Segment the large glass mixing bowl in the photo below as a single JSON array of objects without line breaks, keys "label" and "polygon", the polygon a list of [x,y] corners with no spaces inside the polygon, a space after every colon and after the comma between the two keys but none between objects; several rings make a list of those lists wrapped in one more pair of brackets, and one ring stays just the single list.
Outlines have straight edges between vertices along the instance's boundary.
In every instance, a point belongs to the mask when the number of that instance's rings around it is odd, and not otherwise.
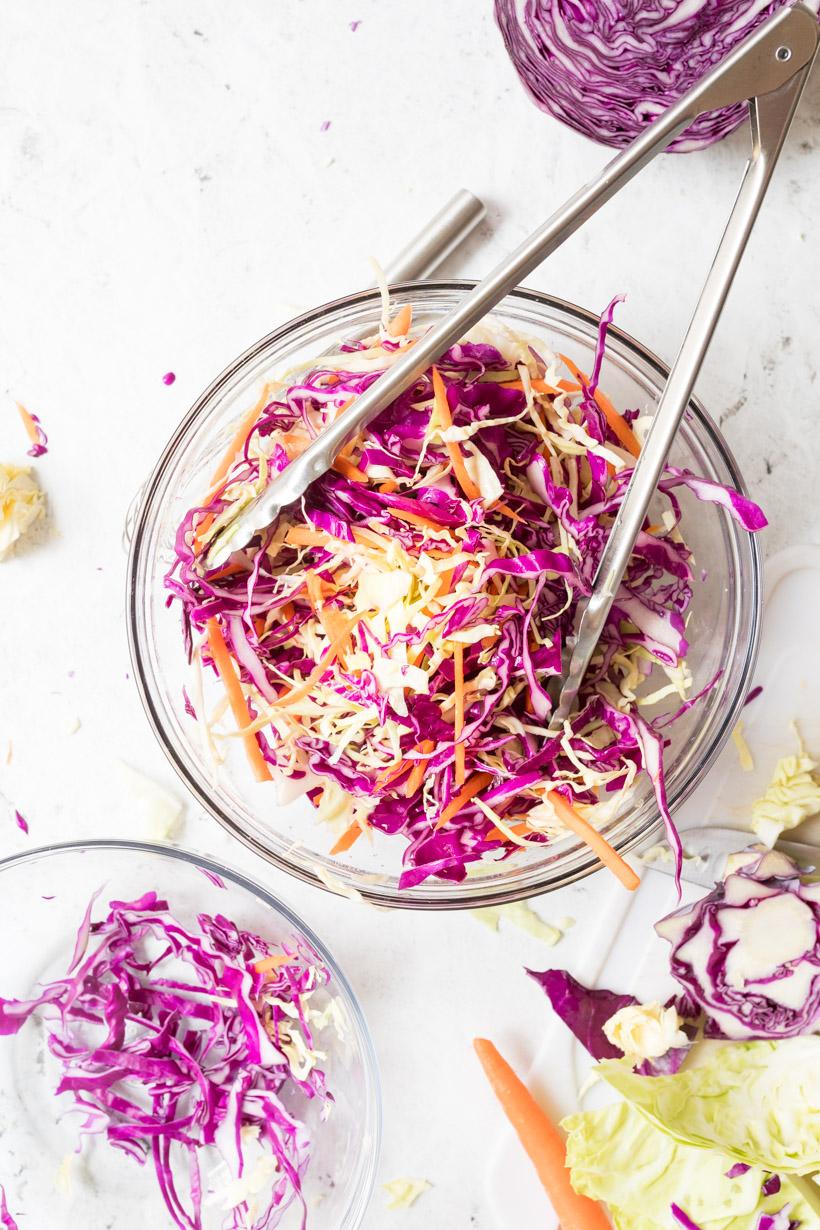
[{"label": "large glass mixing bowl", "polygon": [[[202,747],[196,724],[185,712],[182,689],[188,677],[178,606],[167,607],[163,579],[174,559],[174,533],[185,512],[202,499],[209,474],[264,379],[333,350],[340,337],[370,331],[381,312],[377,292],[362,292],[317,308],[275,330],[232,363],[199,398],[166,447],[146,487],[133,534],[128,581],[128,624],[135,675],[150,722],[171,763],[198,800],[227,830],[272,863],[306,881],[337,889],[354,889],[378,904],[412,908],[476,907],[513,900],[562,886],[591,872],[600,864],[575,837],[518,853],[459,884],[429,879],[415,889],[398,890],[403,841],[376,832],[372,842],[359,841],[346,856],[330,857],[333,835],[304,798],[280,805],[271,783],[255,783],[236,740],[216,779]],[[735,723],[749,685],[758,639],[761,606],[760,563],[757,542],[715,505],[703,504],[682,490],[682,532],[696,559],[696,578],[687,631],[694,695],[722,670],[717,683],[704,698],[670,727],[665,759],[669,802],[673,813],[708,771]],[[536,291],[520,289],[506,297],[493,314],[514,329],[540,338],[590,371],[599,321],[594,314]],[[601,385],[618,407],[653,412],[668,369],[636,341],[614,327],[609,334]],[[743,487],[737,467],[716,425],[696,400],[691,401],[671,455],[671,462],[717,482]],[[624,809],[602,830],[622,854],[639,846],[659,830],[659,815],[649,781],[642,775]],[[392,290],[394,304],[412,303],[417,326],[431,325],[452,307],[473,283],[456,281],[407,283]]]}]

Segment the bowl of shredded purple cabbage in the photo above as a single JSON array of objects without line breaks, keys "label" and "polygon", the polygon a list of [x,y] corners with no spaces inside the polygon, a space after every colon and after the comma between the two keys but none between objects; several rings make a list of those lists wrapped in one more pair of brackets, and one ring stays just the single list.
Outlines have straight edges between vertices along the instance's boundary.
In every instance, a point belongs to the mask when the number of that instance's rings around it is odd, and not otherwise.
[{"label": "bowl of shredded purple cabbage", "polygon": [[285,905],[237,873],[177,848],[101,841],[36,850],[0,862],[0,910],[6,944],[0,999],[0,1120],[3,1126],[3,1181],[10,1226],[114,1224],[121,1230],[150,1226],[159,1230],[354,1230],[361,1222],[372,1190],[380,1140],[380,1101],[374,1053],[362,1014],[346,979],[321,943]]},{"label": "bowl of shredded purple cabbage", "polygon": [[597,315],[532,291],[516,291],[379,416],[295,505],[217,568],[208,553],[243,506],[464,293],[465,283],[423,283],[351,296],[294,320],[245,353],[203,394],[168,445],[146,489],[131,547],[128,624],[136,675],[151,723],[174,766],[203,804],[227,829],[272,862],[311,882],[382,904],[428,908],[496,903],[560,886],[606,863],[629,885],[636,879],[622,857],[661,826],[677,852],[674,810],[701,779],[732,728],[749,683],[761,614],[757,535],[766,518],[747,496],[727,445],[701,405],[692,401],[574,713],[557,735],[548,729],[562,662],[665,379],[663,364],[613,324],[618,299]]}]

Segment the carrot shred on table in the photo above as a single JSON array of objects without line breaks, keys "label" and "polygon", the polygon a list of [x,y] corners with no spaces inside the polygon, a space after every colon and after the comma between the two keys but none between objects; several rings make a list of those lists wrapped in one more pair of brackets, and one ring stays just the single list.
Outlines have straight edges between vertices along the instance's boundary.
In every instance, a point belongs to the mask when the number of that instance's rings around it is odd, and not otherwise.
[{"label": "carrot shred on table", "polygon": [[405,785],[405,797],[411,798],[416,794],[422,785],[427,768],[427,759],[434,749],[435,745],[432,740],[422,740],[418,746],[418,751],[421,755],[421,759],[411,761],[413,767]]},{"label": "carrot shred on table", "polygon": [[476,1038],[474,1048],[490,1084],[518,1138],[533,1164],[563,1230],[610,1230],[609,1220],[599,1203],[575,1191],[566,1162],[566,1146],[561,1133],[494,1045],[488,1039]]},{"label": "carrot shred on table", "polygon": [[357,820],[350,825],[331,848],[330,853],[333,856],[344,852],[351,848],[363,831]]},{"label": "carrot shred on table", "polygon": [[413,310],[411,304],[406,304],[400,308],[387,327],[388,334],[392,337],[399,337],[407,334],[411,326],[412,322]]},{"label": "carrot shred on table", "polygon": [[[206,636],[212,659],[225,688],[234,719],[241,732],[253,718],[247,701],[242,691],[241,685],[219,624],[214,617],[206,622]],[[247,732],[242,735],[243,745],[257,781],[271,780],[270,769],[261,751],[255,734]]]},{"label": "carrot shred on table", "polygon": [[549,790],[546,796],[552,804],[559,818],[568,828],[585,842],[601,861],[621,882],[630,891],[636,890],[640,883],[640,878],[597,829],[578,813],[558,790]]},{"label": "carrot shred on table", "polygon": [[[445,440],[445,445],[457,481],[468,500],[478,500],[481,496],[480,490],[467,471],[463,455],[457,442]],[[434,394],[434,411],[438,425],[445,430],[452,426],[452,418],[447,400],[445,384],[437,368],[432,367],[432,379]]]},{"label": "carrot shred on table", "polygon": [[483,790],[492,780],[492,774],[480,772],[473,775],[465,784],[459,792],[447,805],[442,811],[436,823],[435,828],[440,829],[450,821],[460,811],[463,806]]},{"label": "carrot shred on table", "polygon": [[464,726],[464,654],[463,645],[457,642],[453,646],[455,717],[454,724],[455,754],[454,779],[455,785],[460,788],[464,785],[466,774],[465,748],[463,742],[458,742]]},{"label": "carrot shred on table", "polygon": [[15,402],[21,420],[28,436],[32,444],[37,445],[41,444],[41,435],[37,425],[32,415],[21,402]]},{"label": "carrot shred on table", "polygon": [[[641,446],[629,425],[607,397],[597,388],[593,396],[607,423],[621,445],[634,456],[639,457],[641,450]],[[564,354],[558,355],[573,374],[584,386],[588,386],[589,378]]]}]

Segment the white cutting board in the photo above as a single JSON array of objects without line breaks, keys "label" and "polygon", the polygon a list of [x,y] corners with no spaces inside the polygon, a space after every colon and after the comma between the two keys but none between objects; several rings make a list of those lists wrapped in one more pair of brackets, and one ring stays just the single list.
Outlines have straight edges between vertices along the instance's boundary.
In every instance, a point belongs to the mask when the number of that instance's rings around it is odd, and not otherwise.
[{"label": "white cutting board", "polygon": [[[747,828],[751,803],[766,789],[776,760],[796,749],[790,725],[795,720],[811,753],[820,756],[820,547],[792,547],[767,561],[762,638],[754,683],[763,685],[763,693],[746,707],[742,717],[744,732],[755,761],[754,771],[742,771],[734,744],[730,740],[704,783],[675,815],[682,829],[707,824]],[[674,986],[668,974],[668,945],[654,937],[653,923],[677,906],[672,878],[644,869],[642,884],[634,895],[607,888],[596,897],[596,917],[578,917],[576,929],[584,929],[583,945],[574,944],[570,972],[587,985],[597,985],[645,999],[664,999]],[[554,1230],[558,1221],[513,1131],[506,1127],[501,1131],[486,1174],[486,1203],[495,1230]],[[530,1087],[556,1119],[579,1109],[578,1092],[592,1066],[588,1054],[553,1013],[545,996],[542,1015],[518,1024],[534,1041],[535,1059],[526,1078]],[[820,818],[803,825],[802,839],[820,840]],[[543,967],[565,964],[560,949],[545,952]],[[683,902],[695,900],[705,891],[697,886],[684,885]],[[585,1107],[597,1103],[595,1089],[585,1098]]]}]

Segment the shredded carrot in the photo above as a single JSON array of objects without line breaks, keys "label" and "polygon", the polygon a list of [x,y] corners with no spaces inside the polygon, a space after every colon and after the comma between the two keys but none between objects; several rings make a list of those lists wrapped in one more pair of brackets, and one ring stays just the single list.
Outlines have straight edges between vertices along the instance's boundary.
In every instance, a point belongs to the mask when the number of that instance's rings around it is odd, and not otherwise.
[{"label": "shredded carrot", "polygon": [[[481,492],[467,471],[463,455],[456,441],[445,441],[445,445],[457,480],[468,500],[476,500],[480,498]],[[432,367],[432,380],[434,392],[434,411],[438,424],[445,430],[452,426],[452,418],[447,400],[445,385],[437,368]]]},{"label": "shredded carrot", "polygon": [[363,831],[357,821],[351,824],[345,831],[330,850],[330,855],[336,855],[344,852],[351,848]]},{"label": "shredded carrot", "polygon": [[36,424],[31,414],[20,402],[15,402],[21,420],[29,438],[33,444],[37,445],[42,441]]},{"label": "shredded carrot", "polygon": [[[508,825],[509,830],[517,836],[524,837],[537,832],[524,821]],[[501,841],[509,839],[507,833],[497,827],[493,827],[486,835],[486,840],[497,840]]]},{"label": "shredded carrot", "polygon": [[412,767],[413,762],[402,758],[391,767],[382,771],[377,779],[376,783],[377,789],[381,790],[402,775],[407,769]]},{"label": "shredded carrot", "polygon": [[341,455],[336,458],[332,465],[332,469],[346,477],[351,481],[360,484],[368,484],[370,480],[367,474],[351,461]]},{"label": "shredded carrot", "polygon": [[212,583],[240,573],[246,573],[250,570],[243,565],[234,563],[235,564],[228,564],[214,573],[209,578],[209,582]]},{"label": "shredded carrot", "polygon": [[282,707],[289,705],[307,696],[346,643],[355,627],[364,616],[363,612],[347,622],[342,634],[328,646],[318,664],[302,683],[283,695],[277,698],[276,705]]},{"label": "shredded carrot", "polygon": [[446,532],[447,528],[439,523],[418,514],[394,507],[391,507],[387,510],[390,516],[400,519],[410,524],[429,529],[437,533],[441,533]]},{"label": "shredded carrot", "polygon": [[255,423],[268,401],[270,386],[266,384],[257,402],[246,414],[240,422],[224,454],[214,470],[210,484],[209,494],[213,494],[228,473],[238,453],[243,447],[249,434]]},{"label": "shredded carrot", "polygon": [[[615,408],[612,403],[599,389],[593,395],[595,401],[620,444],[635,457],[639,456],[641,451],[640,444],[628,424]],[[561,359],[577,379],[581,381],[583,385],[588,385],[589,379],[566,355],[560,354]]]},{"label": "shredded carrot", "polygon": [[546,797],[550,800],[559,818],[568,828],[585,842],[601,861],[621,882],[630,891],[637,890],[641,880],[634,871],[610,844],[603,835],[576,811],[558,791],[550,790]]},{"label": "shredded carrot", "polygon": [[442,811],[435,825],[436,829],[444,827],[461,809],[467,803],[493,781],[491,774],[479,772],[475,774],[470,778],[459,792]]},{"label": "shredded carrot", "polygon": [[[211,656],[224,685],[236,724],[242,730],[253,718],[241,688],[240,681],[225,642],[219,623],[214,617],[206,622],[206,633]],[[251,733],[245,733],[242,737],[248,759],[258,781],[271,780],[271,775],[269,767],[263,756],[255,735]]]},{"label": "shredded carrot", "polygon": [[523,518],[505,503],[499,500],[492,505],[489,511],[493,512],[497,511],[502,513],[517,523],[525,524],[525,519]]},{"label": "shredded carrot", "polygon": [[261,959],[254,962],[254,970],[258,973],[265,973],[269,971],[277,969],[293,960],[294,959],[283,954],[275,954],[265,958]]},{"label": "shredded carrot", "polygon": [[378,490],[380,493],[387,494],[391,494],[398,490],[399,484],[393,480],[388,480],[379,485]]},{"label": "shredded carrot", "polygon": [[411,326],[412,322],[413,310],[411,304],[405,304],[396,314],[392,321],[388,324],[387,331],[391,337],[399,337],[407,334]]},{"label": "shredded carrot", "polygon": [[[327,637],[329,642],[333,643],[344,637],[347,630],[347,623],[341,611],[325,601],[325,593],[329,589],[331,593],[335,592],[335,586],[328,586],[316,572],[307,572],[305,581],[310,603]],[[338,656],[342,657],[341,647]]]},{"label": "shredded carrot", "polygon": [[449,569],[439,574],[439,587],[434,597],[439,598],[451,592],[452,584],[456,569]]},{"label": "shredded carrot", "polygon": [[423,758],[412,762],[413,767],[405,785],[405,795],[409,798],[413,797],[421,787],[427,768],[427,758],[434,749],[435,745],[432,740],[423,740],[418,746],[418,750]]},{"label": "shredded carrot", "polygon": [[566,1146],[561,1134],[527,1088],[489,1040],[478,1038],[474,1040],[474,1048],[488,1080],[518,1138],[533,1164],[563,1230],[610,1230],[609,1220],[599,1203],[574,1191],[566,1161]]},{"label": "shredded carrot", "polygon": [[464,726],[464,656],[463,645],[455,641],[453,645],[455,711],[454,732],[455,746],[454,751],[455,757],[454,780],[456,786],[461,788],[464,784],[466,775],[465,748],[463,742],[457,742]]}]

